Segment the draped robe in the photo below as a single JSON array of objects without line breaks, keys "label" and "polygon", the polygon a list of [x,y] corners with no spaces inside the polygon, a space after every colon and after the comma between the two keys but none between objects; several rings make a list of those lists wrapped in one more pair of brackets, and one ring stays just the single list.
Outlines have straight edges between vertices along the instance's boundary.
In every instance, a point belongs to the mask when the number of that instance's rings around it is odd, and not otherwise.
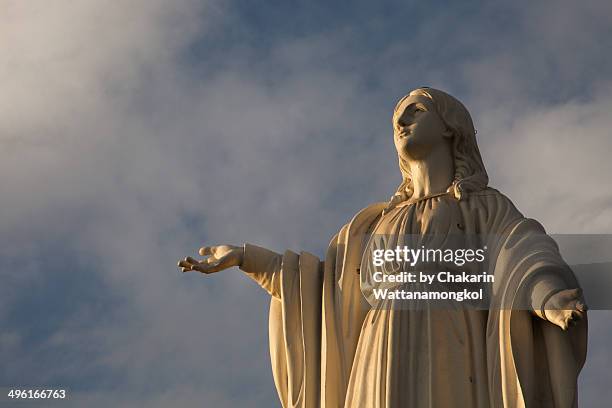
[{"label": "draped robe", "polygon": [[[508,199],[496,190],[490,188],[470,195],[460,202],[449,196],[441,196],[401,205],[383,214],[384,204],[374,204],[361,211],[332,238],[323,261],[310,253],[286,251],[283,256],[247,243],[241,268],[271,294],[269,321],[270,353],[275,384],[283,407],[369,407],[487,407],[568,408],[577,406],[577,378],[586,357],[586,318],[567,332],[547,321],[542,302],[560,290],[578,287],[578,282],[559,254],[557,246],[537,221],[524,218]],[[493,239],[489,242],[490,264],[495,280],[491,295],[492,308],[488,310],[399,310],[372,307],[365,298],[371,290],[371,271],[367,263],[368,243],[363,239],[368,234],[381,232],[394,234],[459,233],[488,234]],[[532,310],[522,310],[514,306],[527,297],[532,299]]]}]

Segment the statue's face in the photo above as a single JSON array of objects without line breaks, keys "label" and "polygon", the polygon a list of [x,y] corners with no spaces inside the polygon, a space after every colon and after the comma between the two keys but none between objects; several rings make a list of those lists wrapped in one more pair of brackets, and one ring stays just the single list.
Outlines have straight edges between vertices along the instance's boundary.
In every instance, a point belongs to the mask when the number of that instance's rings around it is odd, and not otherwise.
[{"label": "statue's face", "polygon": [[393,119],[394,135],[394,142],[399,155],[406,160],[416,159],[420,159],[427,155],[437,144],[444,143],[449,143],[450,137],[450,133],[447,129],[444,123],[436,112],[431,99],[421,95],[411,95],[405,99],[399,107]]}]

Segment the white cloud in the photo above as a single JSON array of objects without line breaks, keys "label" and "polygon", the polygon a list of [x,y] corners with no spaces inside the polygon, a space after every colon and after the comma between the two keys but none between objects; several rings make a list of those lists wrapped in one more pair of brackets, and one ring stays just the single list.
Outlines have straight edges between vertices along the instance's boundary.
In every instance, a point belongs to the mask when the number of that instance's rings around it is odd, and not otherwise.
[{"label": "white cloud", "polygon": [[[34,354],[24,349],[28,331],[15,324],[0,340],[13,357],[5,361],[15,374],[77,382],[80,373],[94,383],[75,394],[74,405],[86,400],[88,406],[140,406],[143,400],[150,406],[261,406],[276,400],[268,364],[266,340],[266,295],[236,271],[210,277],[178,274],[174,263],[204,243],[252,241],[279,250],[288,248],[321,251],[333,233],[358,209],[373,201],[388,199],[399,180],[390,134],[390,110],[409,82],[426,80],[466,91],[466,102],[476,118],[482,150],[494,184],[507,193],[528,216],[536,217],[553,232],[608,232],[611,226],[606,175],[610,173],[607,116],[612,104],[601,72],[584,89],[585,95],[559,100],[540,99],[532,85],[548,73],[536,50],[551,53],[559,63],[571,60],[572,51],[552,44],[572,36],[519,13],[521,38],[539,37],[538,45],[529,50],[498,49],[480,34],[483,27],[467,24],[456,30],[457,43],[445,43],[445,51],[482,42],[482,55],[433,68],[426,58],[434,47],[418,39],[397,38],[381,50],[366,50],[378,57],[371,59],[349,46],[354,33],[345,29],[281,42],[266,53],[248,46],[228,47],[214,62],[205,55],[196,64],[224,67],[201,74],[185,69],[184,55],[195,40],[207,41],[207,31],[223,24],[229,10],[211,3],[134,1],[113,5],[94,1],[71,3],[10,2],[0,18],[0,47],[5,54],[0,67],[0,187],[3,204],[0,208],[1,248],[9,284],[0,289],[0,318],[11,315],[13,306],[28,298],[28,288],[60,279],[68,285],[62,293],[47,293],[49,303],[71,295],[78,301],[46,338],[36,340]],[[40,368],[36,359],[63,350],[73,361]],[[563,75],[573,81],[587,70],[575,61]],[[369,63],[378,63],[375,86],[365,86]],[[425,25],[421,36],[442,43],[446,38],[435,36],[435,25]],[[63,248],[71,262],[61,263],[45,251]],[[103,297],[84,301],[78,292],[90,294],[89,280]],[[103,390],[119,377],[124,387],[111,395]],[[597,342],[592,355],[603,361],[610,356]],[[409,65],[401,62],[419,55],[411,50],[424,43],[421,57]],[[452,25],[449,10],[434,19]],[[517,54],[533,63],[530,70],[517,62]],[[592,13],[573,20],[585,28]],[[597,38],[603,27],[596,24],[588,36]],[[600,368],[592,364],[586,373],[589,379]]]}]

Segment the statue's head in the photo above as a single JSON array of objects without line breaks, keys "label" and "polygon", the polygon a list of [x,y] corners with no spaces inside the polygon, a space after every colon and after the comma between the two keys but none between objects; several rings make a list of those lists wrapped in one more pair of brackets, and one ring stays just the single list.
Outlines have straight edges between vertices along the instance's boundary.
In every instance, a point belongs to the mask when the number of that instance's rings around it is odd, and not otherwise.
[{"label": "statue's head", "polygon": [[[449,190],[458,200],[464,197],[467,192],[482,190],[487,186],[488,178],[477,144],[475,134],[476,134],[470,114],[463,104],[451,95],[436,89],[424,87],[412,91],[398,102],[395,108],[393,118],[394,131],[397,131],[397,126],[408,105],[413,106],[414,114],[418,114],[418,108],[436,114],[438,118],[433,117],[428,122],[428,130],[437,129],[440,135],[430,136],[450,144],[452,152],[454,167],[454,178]],[[398,147],[399,163],[403,179],[393,199],[395,201],[402,201],[410,198],[413,193],[412,177],[410,173],[409,158],[399,152]]]}]

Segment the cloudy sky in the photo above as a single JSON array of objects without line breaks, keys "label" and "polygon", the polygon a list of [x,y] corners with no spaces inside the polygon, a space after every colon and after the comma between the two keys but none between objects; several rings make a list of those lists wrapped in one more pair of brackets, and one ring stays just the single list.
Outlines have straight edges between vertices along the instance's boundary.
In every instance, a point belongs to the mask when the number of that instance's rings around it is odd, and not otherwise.
[{"label": "cloudy sky", "polygon": [[[477,2],[340,2],[331,7],[328,1],[270,2],[198,0],[62,1],[2,0],[0,8],[0,180],[0,387],[52,386],[69,389],[71,401],[60,406],[116,407],[233,407],[278,406],[267,349],[267,294],[236,269],[212,276],[179,273],[175,263],[204,244],[252,242],[279,251],[288,248],[322,254],[331,236],[360,209],[373,202],[387,200],[400,180],[389,121],[396,101],[410,90],[423,84],[445,90],[461,99],[472,112],[491,185],[505,192],[525,215],[540,220],[551,233],[612,233],[612,193],[610,187],[612,139],[612,3],[607,1]],[[589,355],[580,383],[582,407],[598,407],[612,399],[612,353],[605,347],[612,342],[612,312],[591,311]]]}]

